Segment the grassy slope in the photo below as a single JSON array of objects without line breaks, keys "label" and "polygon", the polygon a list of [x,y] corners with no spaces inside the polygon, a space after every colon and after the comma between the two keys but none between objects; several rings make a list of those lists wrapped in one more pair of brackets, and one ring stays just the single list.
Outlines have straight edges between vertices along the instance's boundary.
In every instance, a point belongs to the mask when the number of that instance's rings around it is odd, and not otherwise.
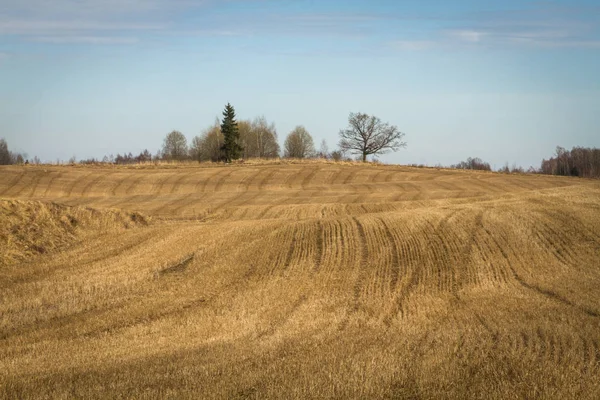
[{"label": "grassy slope", "polygon": [[66,249],[42,255],[26,265],[5,266],[0,273],[0,397],[246,397],[271,398],[294,397],[507,398],[511,397],[600,398],[600,183],[587,180],[396,167],[323,164],[294,164],[199,168],[4,168],[0,175],[0,197],[89,207],[134,209],[156,218],[150,225],[76,242]]}]

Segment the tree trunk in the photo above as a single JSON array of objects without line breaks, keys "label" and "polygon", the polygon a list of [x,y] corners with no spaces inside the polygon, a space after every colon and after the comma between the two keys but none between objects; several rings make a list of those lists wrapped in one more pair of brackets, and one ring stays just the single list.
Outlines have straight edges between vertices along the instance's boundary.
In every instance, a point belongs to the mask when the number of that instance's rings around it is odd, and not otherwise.
[{"label": "tree trunk", "polygon": [[366,162],[367,155],[366,152],[363,152],[362,158],[362,162]]}]

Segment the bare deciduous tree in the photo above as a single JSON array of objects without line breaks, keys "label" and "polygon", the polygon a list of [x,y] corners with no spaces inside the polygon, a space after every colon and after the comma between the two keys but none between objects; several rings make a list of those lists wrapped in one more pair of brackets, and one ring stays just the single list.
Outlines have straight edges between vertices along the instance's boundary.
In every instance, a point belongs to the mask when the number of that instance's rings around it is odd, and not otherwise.
[{"label": "bare deciduous tree", "polygon": [[181,132],[177,131],[173,131],[167,135],[164,140],[162,152],[163,158],[170,160],[182,160],[187,158],[188,152],[187,144],[187,140]]},{"label": "bare deciduous tree", "polygon": [[287,137],[284,144],[284,155],[288,158],[303,158],[312,157],[315,153],[313,139],[306,129],[302,126],[297,126]]},{"label": "bare deciduous tree", "polygon": [[7,165],[12,164],[12,157],[5,139],[1,138],[0,141],[0,165]]},{"label": "bare deciduous tree", "polygon": [[348,122],[349,124],[348,128],[339,132],[340,138],[339,146],[344,151],[349,151],[354,154],[360,154],[364,163],[368,155],[380,154],[384,154],[389,151],[396,151],[406,146],[406,142],[401,141],[406,134],[399,131],[397,127],[381,121],[378,117],[372,116],[362,113],[350,113]]},{"label": "bare deciduous tree", "polygon": [[327,143],[325,139],[322,139],[319,150],[318,155],[319,158],[327,159],[330,157],[329,150]]},{"label": "bare deciduous tree", "polygon": [[241,143],[244,149],[243,154],[244,158],[275,158],[279,157],[280,148],[277,139],[277,133],[274,122],[269,124],[264,116],[260,116],[252,121],[242,121],[238,122],[238,126]]},{"label": "bare deciduous tree", "polygon": [[222,160],[222,153],[221,148],[223,144],[224,140],[223,134],[221,133],[220,120],[217,118],[212,126],[208,128],[199,136],[193,138],[190,148],[190,156],[195,160],[200,162],[207,161],[211,161],[216,162]]}]

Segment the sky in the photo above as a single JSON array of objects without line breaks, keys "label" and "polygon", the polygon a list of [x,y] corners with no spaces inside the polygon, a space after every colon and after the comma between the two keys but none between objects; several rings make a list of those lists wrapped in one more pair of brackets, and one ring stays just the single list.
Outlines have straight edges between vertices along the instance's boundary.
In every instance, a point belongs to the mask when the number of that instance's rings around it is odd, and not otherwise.
[{"label": "sky", "polygon": [[155,154],[167,133],[178,129],[190,140],[214,123],[228,101],[234,106],[239,120],[263,116],[276,125],[280,144],[295,126],[304,125],[318,146],[323,138],[331,151],[337,147],[339,129],[347,127],[349,112],[363,112],[396,126],[406,134],[407,149],[377,157],[384,163],[447,165],[478,156],[498,169],[504,165],[536,166],[553,154],[556,146],[600,147],[600,3],[596,0],[546,1],[344,0],[0,0],[0,137],[5,138],[11,150],[22,151],[46,161],[89,158],[126,152],[138,153],[146,148]]}]

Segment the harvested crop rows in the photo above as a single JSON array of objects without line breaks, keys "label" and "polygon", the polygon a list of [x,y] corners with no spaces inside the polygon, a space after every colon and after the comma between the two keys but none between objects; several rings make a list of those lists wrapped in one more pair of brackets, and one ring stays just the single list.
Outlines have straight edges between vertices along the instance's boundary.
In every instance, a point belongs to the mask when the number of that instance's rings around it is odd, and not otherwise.
[{"label": "harvested crop rows", "polygon": [[[129,397],[224,398],[324,398],[600,398],[600,182],[581,179],[326,162],[213,166],[79,167],[26,166],[0,168],[1,218],[22,218],[22,224],[0,232],[13,253],[15,240],[35,240],[36,225],[43,212],[45,229],[66,229],[72,236],[68,245],[24,250],[23,257],[4,258],[0,264],[0,398],[81,398]],[[108,215],[96,233],[77,217],[97,212],[120,212]],[[148,217],[150,222],[139,224],[135,212]],[[118,222],[129,214],[133,222]]]}]

